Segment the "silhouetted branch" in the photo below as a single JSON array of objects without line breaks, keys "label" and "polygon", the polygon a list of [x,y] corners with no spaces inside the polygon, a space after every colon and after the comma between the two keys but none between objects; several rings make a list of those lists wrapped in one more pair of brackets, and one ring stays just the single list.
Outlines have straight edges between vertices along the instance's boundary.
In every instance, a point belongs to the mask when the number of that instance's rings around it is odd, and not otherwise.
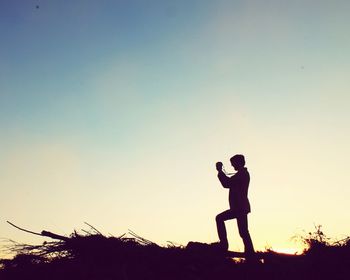
[{"label": "silhouetted branch", "polygon": [[94,231],[100,235],[102,235],[102,233],[93,226],[86,222],[84,222],[84,223],[94,230]]},{"label": "silhouetted branch", "polygon": [[43,236],[49,237],[51,238],[60,240],[65,241],[69,241],[70,239],[70,238],[63,236],[52,233],[48,231],[42,231],[41,234]]},{"label": "silhouetted branch", "polygon": [[7,223],[16,228],[22,231],[32,234],[42,236],[42,235],[41,233],[37,233],[29,230],[27,230],[23,228],[19,227],[8,221],[7,222]]},{"label": "silhouetted branch", "polygon": [[17,226],[14,224],[8,221],[7,222],[7,223],[16,228],[20,230],[31,234],[47,237],[64,241],[69,241],[69,237],[68,239],[67,237],[55,234],[48,231],[43,230],[41,233],[34,232]]},{"label": "silhouetted branch", "polygon": [[157,244],[151,241],[141,237],[142,236],[137,235],[136,233],[129,229],[129,234],[133,236],[137,241],[145,245],[157,245]]}]

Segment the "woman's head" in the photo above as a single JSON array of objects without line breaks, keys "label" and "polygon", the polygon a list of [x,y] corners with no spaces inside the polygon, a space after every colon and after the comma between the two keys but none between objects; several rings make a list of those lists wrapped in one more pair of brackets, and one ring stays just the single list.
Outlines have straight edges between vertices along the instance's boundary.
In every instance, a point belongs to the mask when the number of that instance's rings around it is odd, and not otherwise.
[{"label": "woman's head", "polygon": [[233,156],[230,160],[231,163],[235,170],[237,170],[244,167],[245,165],[245,160],[244,156],[240,154],[237,154]]}]

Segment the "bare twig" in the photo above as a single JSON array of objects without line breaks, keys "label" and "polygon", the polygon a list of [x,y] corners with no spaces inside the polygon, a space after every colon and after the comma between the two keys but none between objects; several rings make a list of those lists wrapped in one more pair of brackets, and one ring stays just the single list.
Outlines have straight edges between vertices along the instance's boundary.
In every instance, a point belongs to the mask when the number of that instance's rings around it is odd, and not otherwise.
[{"label": "bare twig", "polygon": [[102,233],[93,226],[86,222],[84,222],[84,223],[94,230],[94,231],[100,235],[102,235]]},{"label": "bare twig", "polygon": [[88,230],[81,229],[81,231],[85,233],[87,235],[91,235],[91,232],[87,231]]},{"label": "bare twig", "polygon": [[68,239],[67,237],[55,234],[48,231],[43,231],[40,233],[35,232],[19,227],[8,221],[7,222],[7,223],[16,228],[22,231],[32,234],[40,236],[49,237],[51,238],[60,240],[65,241],[69,241],[69,237]]},{"label": "bare twig", "polygon": [[137,240],[141,243],[145,245],[155,245],[157,244],[151,241],[141,237],[131,230],[129,228],[129,234],[130,234]]},{"label": "bare twig", "polygon": [[42,234],[40,233],[35,232],[28,230],[22,228],[17,226],[12,223],[8,221],[7,222],[7,223],[16,228],[22,231],[32,234],[42,236]]}]

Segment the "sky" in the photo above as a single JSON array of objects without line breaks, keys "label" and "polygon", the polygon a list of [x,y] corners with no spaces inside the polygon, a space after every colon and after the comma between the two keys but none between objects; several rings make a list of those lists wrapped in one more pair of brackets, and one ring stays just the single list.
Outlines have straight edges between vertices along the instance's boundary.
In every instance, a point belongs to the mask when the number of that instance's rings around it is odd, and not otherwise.
[{"label": "sky", "polygon": [[[229,207],[227,190],[222,188],[216,176],[215,163],[222,160],[227,171],[232,172],[228,159],[235,154],[244,154],[251,177],[249,195],[252,211],[249,215],[249,227],[256,249],[297,250],[301,245],[292,241],[293,236],[313,231],[315,225],[322,224],[325,234],[339,239],[350,234],[349,214],[350,181],[347,168],[350,155],[350,82],[350,2],[338,0],[255,1],[193,0],[180,1],[140,0],[63,1],[57,0],[0,0],[0,189],[0,238],[31,243],[42,243],[45,239],[19,231],[7,224],[7,220],[33,231],[49,230],[58,234],[69,235],[73,230],[88,229],[87,222],[106,234],[118,236],[130,230],[161,245],[170,241],[185,246],[189,240],[209,243],[217,241],[215,216]],[[231,250],[244,250],[235,222],[230,220],[227,225]]]}]

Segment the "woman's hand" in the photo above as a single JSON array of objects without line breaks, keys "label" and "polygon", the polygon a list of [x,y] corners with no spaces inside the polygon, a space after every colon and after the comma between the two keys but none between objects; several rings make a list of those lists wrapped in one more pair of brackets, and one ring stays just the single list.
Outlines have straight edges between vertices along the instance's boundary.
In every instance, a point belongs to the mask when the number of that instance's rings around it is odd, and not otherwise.
[{"label": "woman's hand", "polygon": [[216,168],[218,172],[222,171],[223,165],[223,163],[221,162],[217,162],[216,164]]}]

